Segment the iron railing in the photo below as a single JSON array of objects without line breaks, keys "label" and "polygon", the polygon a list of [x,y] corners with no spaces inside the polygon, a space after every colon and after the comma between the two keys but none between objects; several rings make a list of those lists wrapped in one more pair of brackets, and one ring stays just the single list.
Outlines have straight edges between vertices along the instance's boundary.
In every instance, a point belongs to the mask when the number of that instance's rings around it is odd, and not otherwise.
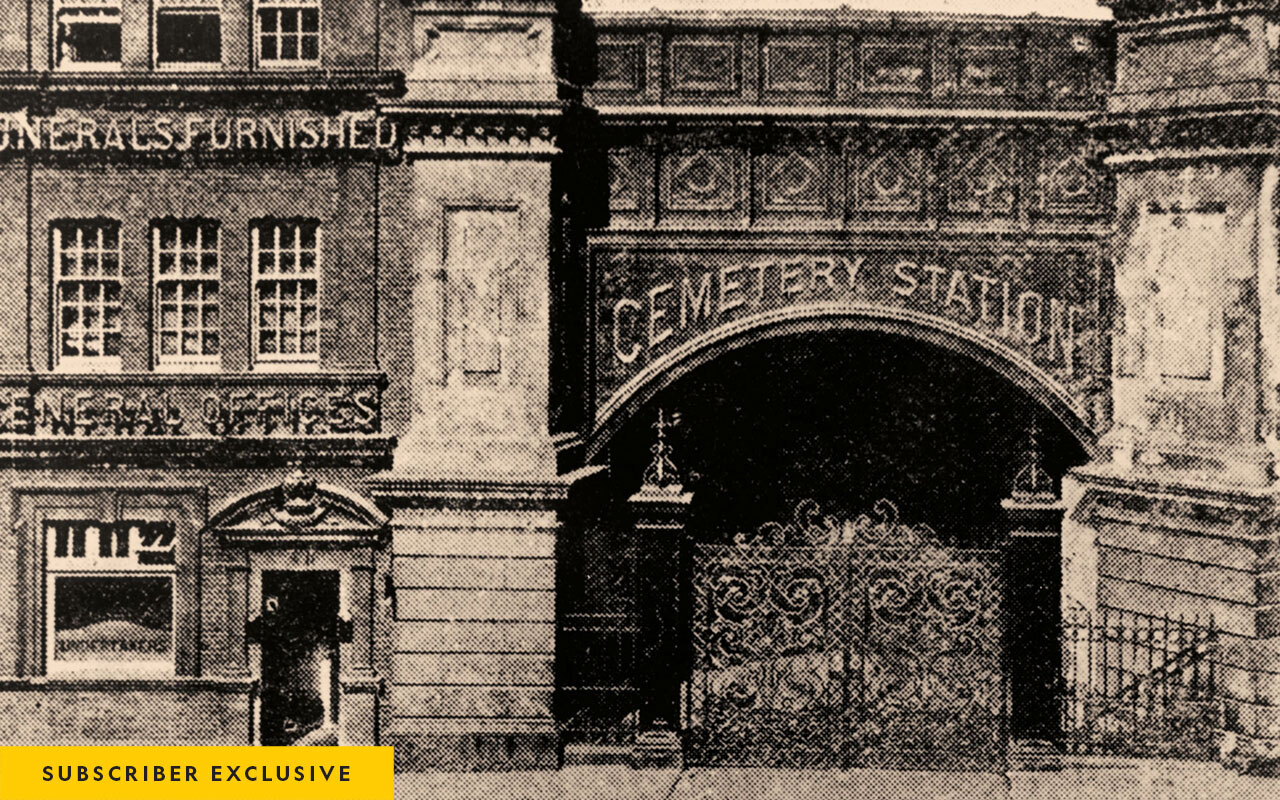
[{"label": "iron railing", "polygon": [[1170,758],[1213,759],[1216,753],[1216,733],[1221,727],[1221,705],[1217,690],[1217,630],[1212,619],[1151,615],[1102,607],[1095,615],[1080,608],[1066,613],[1062,625],[1062,689],[1060,696],[1062,743],[1068,753]]}]

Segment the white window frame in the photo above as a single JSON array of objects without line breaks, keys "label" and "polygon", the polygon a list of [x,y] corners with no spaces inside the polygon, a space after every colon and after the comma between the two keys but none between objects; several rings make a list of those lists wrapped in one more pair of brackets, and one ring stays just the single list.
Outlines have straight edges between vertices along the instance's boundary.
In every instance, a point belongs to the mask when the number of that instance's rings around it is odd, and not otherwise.
[{"label": "white window frame", "polygon": [[220,35],[219,42],[219,57],[217,61],[205,62],[161,62],[159,50],[159,23],[162,12],[193,13],[212,13],[217,16],[220,28],[223,22],[222,0],[153,0],[151,16],[152,32],[152,63],[155,69],[170,71],[194,71],[217,70],[222,68],[225,48],[224,38]]},{"label": "white window frame", "polygon": [[[324,56],[324,32],[322,0],[254,0],[252,26],[254,62],[259,68],[270,69],[306,69],[320,67]],[[317,17],[317,50],[315,59],[281,59],[277,48],[277,57],[273,59],[265,59],[262,54],[261,10],[308,9],[316,9]],[[299,15],[299,26],[301,23],[301,15]],[[278,30],[275,35],[280,39]]]},{"label": "white window frame", "polygon": [[[176,564],[145,565],[127,562],[142,549],[131,537],[129,555],[123,558],[99,556],[98,542],[85,542],[85,557],[58,557],[55,553],[55,538],[51,534],[50,527],[58,523],[77,522],[81,520],[46,519],[43,524],[46,557],[45,578],[46,655],[45,662],[46,674],[52,677],[66,676],[77,677],[88,675],[128,678],[143,677],[171,677],[175,674],[177,639],[177,599]],[[169,646],[167,659],[59,661],[56,657],[56,623],[57,583],[58,578],[166,578],[169,584],[170,602]],[[170,545],[176,549],[176,540]]]},{"label": "white window frame", "polygon": [[[51,33],[52,61],[56,70],[69,71],[118,71],[122,69],[124,41],[123,28],[122,0],[54,0],[50,20]],[[93,9],[114,10],[121,32],[121,56],[119,60],[112,62],[63,61],[61,56],[59,30],[63,13],[73,11],[78,9]]]},{"label": "white window frame", "polygon": [[[251,255],[253,276],[251,342],[253,362],[256,367],[267,370],[292,371],[319,370],[322,326],[320,321],[323,265],[323,225],[319,220],[292,218],[268,218],[254,221],[251,225]],[[315,286],[314,302],[316,309],[315,331],[316,341],[316,353],[306,354],[265,353],[260,352],[261,314],[258,285],[265,281],[288,281],[314,280]],[[284,226],[295,226],[295,264],[299,264],[302,251],[300,231],[303,226],[315,226],[315,267],[313,274],[272,272],[263,274],[261,267],[262,244],[260,240],[263,229],[273,230],[278,241],[279,230]],[[301,310],[299,310],[299,338],[305,329],[301,325]],[[277,253],[282,252],[273,240],[271,249]]]},{"label": "white window frame", "polygon": [[[107,303],[101,299],[108,285],[114,283],[119,293],[117,319],[119,335],[123,338],[124,293],[123,260],[123,226],[119,220],[100,219],[60,219],[51,222],[53,291],[52,301],[55,363],[59,371],[116,372],[121,370],[121,354],[106,355],[106,335],[118,329],[106,327],[105,318]],[[103,353],[98,355],[64,355],[63,350],[63,286],[77,284],[82,288],[95,282],[100,288],[98,309]],[[99,275],[83,275],[83,257],[86,251],[81,233],[89,226],[99,229],[99,239],[108,226],[114,226],[117,233],[115,249],[94,248],[99,256]],[[62,275],[62,257],[70,252],[77,256],[77,275]],[[117,270],[113,276],[102,273],[101,258],[105,254],[115,254]],[[74,227],[77,232],[78,240],[74,249],[68,248],[63,239],[66,227]],[[78,305],[82,322],[85,304],[81,300]]]},{"label": "white window frame", "polygon": [[[222,302],[223,287],[221,277],[221,225],[218,221],[204,218],[175,219],[167,218],[151,222],[153,303],[153,330],[155,364],[159,370],[187,371],[215,371],[221,366],[223,309]],[[164,302],[161,297],[162,284],[176,284],[185,287],[190,285],[213,283],[217,285],[218,299],[211,303],[202,296],[196,303],[200,319],[197,328],[202,346],[207,332],[203,323],[203,312],[207,305],[217,306],[218,325],[211,331],[218,335],[218,354],[185,354],[181,352],[184,328],[181,323],[183,300],[178,301],[178,327],[173,329],[165,328],[163,324]],[[187,253],[194,253],[199,266],[203,263],[203,256],[211,252],[215,260],[215,272],[187,274],[181,273],[181,257]],[[163,339],[166,332],[177,333],[179,354],[164,354]],[[161,238],[163,229],[171,225],[175,230],[175,248],[169,251],[162,247]],[[173,253],[177,272],[166,274],[161,273],[161,258],[166,253]],[[195,226],[197,240],[186,247],[180,234],[185,226]],[[213,226],[215,241],[211,249],[203,239],[204,229]]]}]

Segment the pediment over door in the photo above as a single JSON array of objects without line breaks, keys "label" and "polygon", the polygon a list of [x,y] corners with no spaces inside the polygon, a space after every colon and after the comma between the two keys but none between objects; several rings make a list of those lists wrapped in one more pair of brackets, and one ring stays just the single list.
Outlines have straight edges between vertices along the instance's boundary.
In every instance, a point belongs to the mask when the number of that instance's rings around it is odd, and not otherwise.
[{"label": "pediment over door", "polygon": [[371,502],[349,491],[330,485],[317,483],[314,477],[298,468],[276,486],[256,491],[232,500],[212,516],[207,528],[229,546],[288,546],[292,547],[335,546],[379,546],[389,538],[388,518]]}]

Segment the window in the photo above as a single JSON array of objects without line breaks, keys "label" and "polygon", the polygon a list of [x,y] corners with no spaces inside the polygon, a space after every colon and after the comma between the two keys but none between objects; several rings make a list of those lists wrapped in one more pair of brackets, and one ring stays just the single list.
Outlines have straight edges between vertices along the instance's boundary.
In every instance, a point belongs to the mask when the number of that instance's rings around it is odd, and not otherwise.
[{"label": "window", "polygon": [[215,67],[221,64],[221,28],[220,5],[218,0],[155,0],[155,60],[158,67]]},{"label": "window", "polygon": [[256,10],[258,59],[259,66],[280,67],[316,65],[320,60],[320,8],[318,0],[260,0]]},{"label": "window", "polygon": [[175,537],[174,524],[166,522],[126,521],[111,523],[78,520],[45,521],[47,564],[47,665],[49,674],[75,672],[172,674],[174,661],[173,588]]},{"label": "window", "polygon": [[321,232],[317,222],[269,220],[256,224],[252,231],[256,312],[255,319],[256,360],[261,362],[316,364],[319,357],[319,334],[318,301],[321,247]]},{"label": "window", "polygon": [[118,69],[121,61],[121,13],[120,0],[55,0],[55,61],[58,68],[81,69]]},{"label": "window", "polygon": [[157,363],[161,366],[217,366],[220,353],[220,266],[219,259],[220,229],[217,222],[205,220],[166,220],[152,224],[153,272],[155,280],[155,298]]},{"label": "window", "polygon": [[120,369],[121,323],[121,256],[120,223],[111,220],[57,221],[52,228],[56,288],[57,362],[62,369],[115,370]]}]

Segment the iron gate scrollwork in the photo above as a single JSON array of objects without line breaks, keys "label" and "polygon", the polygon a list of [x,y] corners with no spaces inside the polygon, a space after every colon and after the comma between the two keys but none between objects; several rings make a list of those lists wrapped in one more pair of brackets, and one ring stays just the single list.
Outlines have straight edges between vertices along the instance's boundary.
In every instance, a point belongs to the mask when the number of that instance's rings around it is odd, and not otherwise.
[{"label": "iron gate scrollwork", "polygon": [[883,500],[875,505],[876,516],[841,521],[823,514],[812,500],[800,505],[790,525],[769,524],[726,545],[696,544],[693,556],[693,664],[687,710],[688,757],[692,763],[806,767],[999,768],[1005,760],[1005,676],[1002,666],[1002,587],[999,552],[945,547],[928,527],[903,525],[893,504]]}]

